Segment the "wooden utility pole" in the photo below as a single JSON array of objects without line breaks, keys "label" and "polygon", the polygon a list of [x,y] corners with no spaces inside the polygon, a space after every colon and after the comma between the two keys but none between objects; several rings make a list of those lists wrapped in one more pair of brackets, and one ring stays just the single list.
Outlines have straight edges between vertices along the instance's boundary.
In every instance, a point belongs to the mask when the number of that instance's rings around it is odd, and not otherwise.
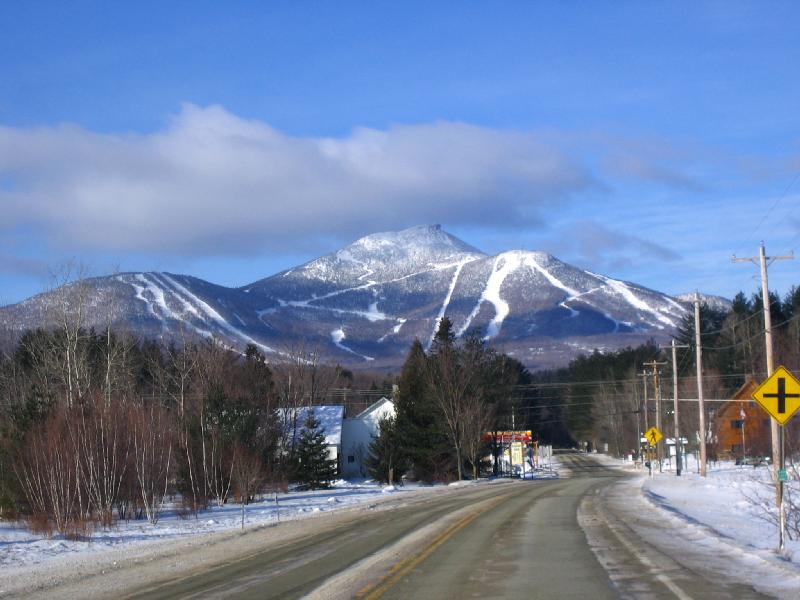
[{"label": "wooden utility pole", "polygon": [[[762,301],[764,316],[767,377],[771,376],[774,370],[771,316],[767,268],[767,260],[771,263],[777,260],[794,260],[794,254],[779,256],[766,256],[764,241],[760,245],[758,257],[737,258],[734,254],[731,262],[750,262],[759,266],[760,270],[762,291]],[[785,512],[783,502],[784,484],[779,475],[780,471],[785,468],[784,444],[784,428],[774,419],[770,419],[771,429],[773,464],[773,475],[776,486],[776,502],[780,516],[779,548],[783,552],[785,545]]]},{"label": "wooden utility pole", "polygon": [[674,417],[674,434],[676,453],[676,476],[681,476],[682,468],[682,452],[679,421],[678,381],[677,360],[677,348],[688,348],[688,345],[676,345],[675,340],[672,338],[671,345],[672,371],[673,385]]},{"label": "wooden utility pole", "polygon": [[[655,360],[648,363],[643,364],[644,367],[651,367],[654,380],[655,402],[656,406],[655,427],[662,433],[661,418],[661,392],[659,372],[658,367],[667,364],[664,362],[656,362]],[[660,439],[656,446],[657,457],[659,464],[659,472],[662,472],[663,450],[663,445]]]},{"label": "wooden utility pole", "polygon": [[649,428],[648,404],[648,400],[647,373],[644,371],[638,375],[643,377],[644,394],[643,399],[644,425],[644,431],[646,432]]},{"label": "wooden utility pole", "polygon": [[699,437],[700,459],[700,467],[699,469],[701,477],[706,477],[706,434],[705,413],[703,389],[702,358],[702,352],[700,322],[700,302],[699,293],[695,292],[694,305],[695,329],[696,359],[697,386],[698,394],[699,424],[700,433]]}]

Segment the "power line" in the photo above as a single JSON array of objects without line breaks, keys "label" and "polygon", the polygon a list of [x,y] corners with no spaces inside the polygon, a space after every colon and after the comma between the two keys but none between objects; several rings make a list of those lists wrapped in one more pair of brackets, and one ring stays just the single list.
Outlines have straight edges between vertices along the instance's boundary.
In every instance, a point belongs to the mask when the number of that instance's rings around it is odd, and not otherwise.
[{"label": "power line", "polygon": [[754,229],[750,233],[747,238],[740,243],[735,252],[737,252],[743,248],[747,244],[751,241],[753,237],[758,231],[763,224],[777,206],[786,196],[791,189],[797,182],[800,178],[800,171],[798,171],[779,197],[778,196],[766,213],[762,217]]}]

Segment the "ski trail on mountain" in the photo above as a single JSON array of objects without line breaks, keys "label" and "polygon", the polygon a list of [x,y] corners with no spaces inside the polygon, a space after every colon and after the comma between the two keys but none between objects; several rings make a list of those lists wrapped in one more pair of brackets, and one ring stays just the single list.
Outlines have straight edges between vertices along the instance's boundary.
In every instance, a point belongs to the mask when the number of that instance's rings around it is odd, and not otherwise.
[{"label": "ski trail on mountain", "polygon": [[382,336],[377,340],[378,343],[382,343],[391,335],[397,335],[400,331],[402,327],[406,322],[408,320],[405,318],[400,317],[396,318],[397,324],[388,332]]},{"label": "ski trail on mountain", "polygon": [[168,289],[176,299],[180,302],[183,307],[184,313],[190,313],[196,317],[202,319],[202,317],[196,308],[190,302],[174,289],[171,289],[169,282],[164,279],[159,279],[159,274],[152,273],[151,278],[157,283]]},{"label": "ski trail on mountain", "polygon": [[[198,326],[193,323],[188,319],[183,316],[188,313],[201,320],[206,321],[203,317],[192,304],[175,289],[173,289],[165,279],[160,279],[159,274],[154,272],[149,274],[153,286],[164,286],[158,288],[162,296],[165,288],[183,307],[183,312],[179,316],[172,311],[170,311],[174,319],[178,320],[204,338],[211,338],[213,335],[211,331]],[[141,274],[142,278],[146,275]]]},{"label": "ski trail on mountain", "polygon": [[[573,289],[563,282],[537,262],[533,257],[527,257],[525,264],[544,276],[551,285],[567,293],[567,299],[563,302],[567,302],[576,298],[581,295],[581,292]],[[564,306],[569,310],[574,310]]]},{"label": "ski trail on mountain", "polygon": [[457,264],[454,274],[443,302],[434,324],[434,326],[429,340],[426,346],[426,350],[430,349],[442,319],[443,319],[450,302],[459,277],[462,270],[465,265],[478,259],[476,258],[469,258]]},{"label": "ski trail on mountain", "polygon": [[503,283],[509,275],[523,266],[527,267],[540,274],[553,286],[565,292],[568,296],[558,304],[570,312],[570,316],[576,317],[580,312],[566,304],[589,292],[579,292],[566,284],[537,262],[536,257],[527,252],[519,251],[513,251],[500,254],[495,258],[492,270],[484,289],[476,305],[455,336],[460,337],[465,333],[480,310],[483,303],[489,301],[495,309],[495,314],[488,324],[484,340],[489,340],[499,335],[503,323],[510,311],[508,303],[501,298],[500,291]]},{"label": "ski trail on mountain", "polygon": [[164,325],[164,320],[162,316],[156,313],[152,305],[151,301],[144,296],[144,292],[146,291],[146,287],[135,283],[135,281],[139,281],[138,276],[134,276],[134,281],[129,281],[121,276],[116,279],[122,282],[132,286],[135,292],[135,299],[141,300],[144,303],[147,310],[154,318],[160,321],[163,329]]},{"label": "ski trail on mountain", "polygon": [[185,287],[163,272],[161,276],[163,280],[169,283],[172,288],[183,294],[188,298],[195,302],[197,307],[201,310],[216,324],[230,333],[249,343],[251,343],[270,353],[275,353],[274,349],[262,343],[257,341],[229,323],[211,306],[190,291]]},{"label": "ski trail on mountain", "polygon": [[381,281],[373,281],[357,286],[334,291],[320,296],[310,298],[306,300],[294,301],[283,301],[287,306],[308,307],[309,303],[323,300],[349,292],[369,289],[376,286],[399,282],[413,277],[451,268],[460,263],[448,263],[450,264],[437,265],[432,268],[408,274],[397,278]]},{"label": "ski trail on mountain", "polygon": [[[149,292],[153,297],[153,301],[161,313],[159,319],[163,321],[167,318],[179,319],[179,317],[168,306],[162,289],[160,288],[143,274],[138,274],[134,277],[145,286],[145,290]],[[151,312],[155,313],[154,309],[151,306]]]},{"label": "ski trail on mountain", "polygon": [[334,307],[322,306],[314,303],[350,292],[366,290],[377,286],[395,283],[414,277],[455,267],[463,263],[450,263],[442,265],[437,265],[430,269],[412,273],[396,278],[383,281],[373,281],[357,286],[334,291],[323,295],[302,300],[287,300],[277,299],[280,305],[293,307],[327,311],[339,314],[349,314],[363,317],[372,322],[382,320],[389,320],[397,318],[386,314],[377,309],[377,303],[370,304],[366,310],[343,309]]},{"label": "ski trail on mountain", "polygon": [[[662,314],[658,309],[654,308],[642,300],[637,297],[625,283],[625,282],[602,275],[591,273],[605,282],[611,289],[626,300],[629,304],[638,309],[653,315],[661,322],[671,327],[675,325],[672,320]],[[656,325],[659,329],[663,329],[663,325]]]},{"label": "ski trail on mountain", "polygon": [[567,298],[558,304],[569,311],[572,317],[578,316],[579,312],[565,304],[571,301],[582,295],[582,293],[570,287],[565,284],[537,262],[534,257],[526,257],[525,264],[544,276],[551,285],[567,293]]},{"label": "ski trail on mountain", "polygon": [[331,338],[334,344],[339,348],[350,353],[360,357],[367,361],[373,361],[375,358],[363,355],[342,344],[342,342],[346,337],[343,327],[339,328],[331,332]]},{"label": "ski trail on mountain", "polygon": [[[348,309],[344,309],[336,307],[321,306],[303,303],[299,304],[289,301],[277,300],[283,306],[287,306],[306,309],[330,312],[339,315],[352,315],[360,317],[372,322],[396,319],[388,316],[377,308],[377,302],[371,303],[367,310]],[[264,311],[257,311],[259,315],[274,312],[275,309],[268,309]]]},{"label": "ski trail on mountain", "polygon": [[[503,321],[509,312],[509,306],[500,296],[500,289],[506,277],[520,266],[519,256],[512,253],[498,255],[494,261],[491,274],[487,280],[483,291],[476,305],[462,326],[456,334],[457,338],[462,336],[467,330],[479,312],[483,303],[487,301],[491,302],[495,309],[495,315],[490,322],[487,328],[486,340],[496,336],[499,332]],[[503,264],[499,267],[501,260]]]}]

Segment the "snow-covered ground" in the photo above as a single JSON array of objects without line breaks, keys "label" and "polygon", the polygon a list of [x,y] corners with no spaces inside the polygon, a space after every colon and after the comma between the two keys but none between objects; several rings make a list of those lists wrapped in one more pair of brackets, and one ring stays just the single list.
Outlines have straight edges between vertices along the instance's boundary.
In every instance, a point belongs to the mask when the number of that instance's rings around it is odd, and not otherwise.
[{"label": "snow-covered ground", "polygon": [[[691,543],[692,555],[706,562],[709,569],[725,577],[747,581],[760,591],[781,598],[800,598],[800,540],[786,540],[784,554],[777,553],[778,527],[768,513],[776,514],[774,507],[774,490],[767,467],[737,466],[731,462],[709,463],[705,479],[699,476],[696,463],[692,460],[679,478],[672,469],[648,476],[647,470],[635,469],[633,464],[597,454],[596,458],[605,464],[623,468],[640,476],[619,482],[618,496],[628,498],[628,505],[644,522],[644,526],[634,527],[642,534],[656,535],[650,541],[678,553],[687,548],[681,544]],[[800,496],[800,482],[794,480],[787,483],[796,497]],[[675,536],[664,535],[669,530]]]},{"label": "snow-covered ground", "polygon": [[[665,468],[661,474],[655,471],[652,477],[647,476],[647,470],[641,470],[641,491],[645,499],[656,508],[689,524],[703,527],[709,534],[750,549],[771,552],[777,548],[778,530],[773,518],[775,514],[774,487],[767,467],[737,466],[731,462],[708,463],[706,478],[700,476],[693,457],[689,457],[688,468],[678,478],[673,470]],[[800,540],[787,540],[784,560],[800,566]],[[598,454],[594,455],[604,462],[633,469],[631,464]],[[800,481],[790,481],[786,485],[791,487],[795,497],[800,497]]]},{"label": "snow-covered ground", "polygon": [[[229,503],[222,507],[213,507],[199,513],[198,517],[182,515],[173,507],[166,509],[157,524],[153,525],[143,520],[121,521],[109,530],[97,529],[89,541],[70,541],[56,534],[52,539],[32,533],[21,524],[0,522],[0,574],[4,568],[34,565],[86,553],[101,553],[113,548],[177,539],[240,528],[242,520],[241,504]],[[374,501],[389,494],[397,494],[420,488],[412,485],[402,488],[382,487],[373,483],[350,483],[341,480],[331,488],[323,490],[280,493],[276,504],[274,494],[245,507],[244,526],[249,528],[273,524],[282,521],[311,518],[334,510]]]},{"label": "snow-covered ground", "polygon": [[[732,540],[748,548],[769,551],[776,549],[778,542],[777,511],[775,507],[775,490],[768,467],[737,466],[729,462],[710,466],[704,479],[694,469],[678,478],[673,473],[660,475],[645,480],[643,490],[647,499],[655,505],[676,515],[687,521],[705,526],[710,532],[727,540]],[[800,540],[786,540],[786,559],[800,566]],[[796,497],[800,496],[800,481],[787,482]]]},{"label": "snow-covered ground", "polygon": [[[691,537],[693,548],[711,558],[734,554],[747,559],[749,569],[775,581],[778,590],[781,583],[800,581],[800,540],[787,540],[785,556],[776,554],[777,527],[763,517],[772,507],[773,490],[767,468],[738,467],[730,463],[710,464],[706,479],[699,476],[693,462],[679,479],[670,469],[648,478],[646,471],[636,469],[631,464],[596,453],[596,458],[605,464],[626,470],[639,476],[622,480],[623,492],[620,497],[631,499],[634,494],[644,511],[660,522],[664,531],[675,531]],[[143,521],[120,522],[110,530],[97,529],[90,541],[71,541],[55,536],[51,539],[32,533],[20,525],[0,521],[0,576],[25,573],[31,567],[47,569],[54,565],[63,565],[76,558],[93,559],[115,551],[144,548],[164,542],[201,538],[206,534],[237,531],[241,525],[241,506],[236,503],[201,511],[199,516],[182,517],[174,508],[167,509],[156,526]],[[407,494],[432,493],[454,487],[476,485],[470,481],[448,486],[422,487],[410,485],[403,488],[383,487],[370,482],[352,483],[341,481],[328,490],[292,492],[278,495],[278,502],[271,496],[247,506],[245,513],[245,528],[254,529],[289,520],[301,522],[336,510],[370,506],[393,498],[399,500]],[[547,469],[525,475],[541,478],[569,475],[568,467],[561,465],[557,454]],[[791,481],[795,494],[800,495],[800,482]]]}]

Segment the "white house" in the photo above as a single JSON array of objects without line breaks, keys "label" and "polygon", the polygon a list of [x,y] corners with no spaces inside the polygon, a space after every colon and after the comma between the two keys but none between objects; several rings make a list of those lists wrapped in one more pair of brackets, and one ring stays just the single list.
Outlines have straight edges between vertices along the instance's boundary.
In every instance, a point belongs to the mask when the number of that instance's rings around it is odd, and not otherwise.
[{"label": "white house", "polygon": [[278,409],[278,416],[287,440],[294,438],[296,442],[310,411],[313,410],[326,439],[330,459],[337,460],[341,466],[340,454],[341,456],[344,406],[323,406],[302,407],[297,409]]},{"label": "white house", "polygon": [[342,476],[346,478],[367,477],[365,461],[373,436],[377,436],[379,431],[379,423],[382,418],[395,416],[395,407],[392,401],[384,397],[379,400],[354,417],[345,419],[342,424],[341,443],[342,460],[341,465]]}]

